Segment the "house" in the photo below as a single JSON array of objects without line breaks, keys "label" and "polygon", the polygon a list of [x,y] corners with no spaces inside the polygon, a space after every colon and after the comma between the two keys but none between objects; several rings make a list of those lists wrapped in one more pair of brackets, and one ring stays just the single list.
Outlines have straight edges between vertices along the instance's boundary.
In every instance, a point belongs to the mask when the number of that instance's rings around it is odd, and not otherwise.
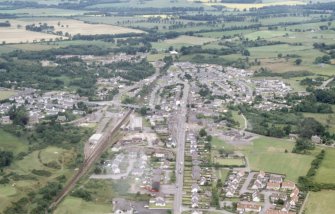
[{"label": "house", "polygon": [[290,195],[291,198],[299,195],[300,192],[298,188],[296,186]]},{"label": "house", "polygon": [[265,176],[265,172],[264,171],[260,171],[258,175],[257,174],[257,179],[263,179]]},{"label": "house", "polygon": [[294,190],[296,186],[294,182],[290,181],[284,181],[283,183],[282,181],[281,188],[284,190]]},{"label": "house", "polygon": [[9,116],[2,116],[1,119],[1,124],[5,125],[12,124],[12,119],[11,121]]},{"label": "house", "polygon": [[261,180],[258,179],[257,178],[251,188],[251,189],[256,190],[256,189],[260,189],[264,188],[265,185],[264,184]]},{"label": "house", "polygon": [[286,202],[281,210],[281,211],[288,212],[289,212],[289,211],[291,208],[291,204],[288,202]]},{"label": "house", "polygon": [[166,206],[166,202],[164,196],[162,195],[158,195],[157,197],[156,195],[155,201],[155,205],[158,206]]},{"label": "house", "polygon": [[65,122],[67,120],[66,116],[62,115],[58,115],[57,119],[55,120],[58,122]]},{"label": "house", "polygon": [[280,183],[268,182],[267,185],[266,189],[271,190],[279,190],[280,188]]},{"label": "house", "polygon": [[198,208],[199,204],[199,199],[195,198],[192,198],[191,201],[191,207],[194,208]]},{"label": "house", "polygon": [[290,195],[291,198],[289,203],[291,204],[289,205],[295,206],[299,199],[299,192],[300,192],[298,188],[296,186],[295,188]]},{"label": "house", "polygon": [[225,196],[228,197],[233,197],[235,192],[235,189],[234,189],[230,187],[231,188],[228,188],[227,187]]},{"label": "house", "polygon": [[253,202],[260,202],[260,192],[256,190],[256,192],[255,190],[252,194],[252,198]]},{"label": "house", "polygon": [[114,214],[133,214],[133,209],[131,204],[132,203],[124,199],[120,198],[116,199],[114,199],[113,202],[113,208]]},{"label": "house", "polygon": [[205,177],[202,176],[200,179],[199,184],[201,185],[205,185],[207,181]]},{"label": "house", "polygon": [[192,169],[192,179],[195,180],[199,180],[201,176],[201,168],[198,166],[193,166]]},{"label": "house", "polygon": [[322,141],[322,140],[319,136],[315,135],[314,134],[311,138],[311,141],[316,144],[320,144]]},{"label": "house", "polygon": [[295,212],[284,211],[280,210],[268,209],[265,214],[295,214]]},{"label": "house", "polygon": [[200,186],[198,184],[194,183],[195,184],[192,184],[191,188],[191,192],[194,193],[196,193],[200,191]]},{"label": "house", "polygon": [[240,212],[255,212],[259,213],[260,212],[262,207],[261,206],[261,205],[251,203],[239,202],[237,204],[237,211]]},{"label": "house", "polygon": [[288,197],[287,194],[283,193],[272,193],[270,196],[270,200],[273,202],[275,202],[279,200],[286,201]]},{"label": "house", "polygon": [[243,177],[245,175],[245,171],[243,170],[239,170],[239,172],[237,174],[238,177]]},{"label": "house", "polygon": [[282,176],[279,176],[271,175],[269,181],[269,182],[274,183],[279,183],[279,184],[283,182],[283,180]]}]

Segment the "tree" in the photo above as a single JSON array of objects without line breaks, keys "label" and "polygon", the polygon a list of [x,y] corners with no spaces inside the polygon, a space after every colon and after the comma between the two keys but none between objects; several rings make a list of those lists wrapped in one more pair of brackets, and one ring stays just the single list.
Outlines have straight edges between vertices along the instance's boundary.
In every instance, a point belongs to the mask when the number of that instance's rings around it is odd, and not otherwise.
[{"label": "tree", "polygon": [[295,64],[298,65],[300,65],[302,63],[302,59],[299,58],[295,60]]},{"label": "tree", "polygon": [[10,165],[13,159],[13,153],[9,151],[0,151],[0,168],[2,168]]},{"label": "tree", "polygon": [[301,123],[299,129],[299,136],[303,138],[309,139],[314,135],[322,136],[325,132],[325,128],[324,127],[321,123],[317,121],[313,118],[305,118]]},{"label": "tree", "polygon": [[199,132],[200,137],[203,137],[207,135],[207,133],[205,129],[203,127]]}]

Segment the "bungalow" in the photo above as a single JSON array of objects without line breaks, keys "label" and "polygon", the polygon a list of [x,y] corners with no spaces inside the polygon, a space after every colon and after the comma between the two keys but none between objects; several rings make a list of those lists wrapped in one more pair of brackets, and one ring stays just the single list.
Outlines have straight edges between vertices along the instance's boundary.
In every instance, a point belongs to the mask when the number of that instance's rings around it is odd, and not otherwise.
[{"label": "bungalow", "polygon": [[249,203],[238,202],[237,205],[237,211],[242,212],[255,212],[259,213],[260,212],[262,207],[261,206],[261,205]]},{"label": "bungalow", "polygon": [[158,206],[166,206],[166,202],[164,196],[162,195],[160,195],[156,197],[155,200],[155,205]]},{"label": "bungalow", "polygon": [[205,177],[202,176],[200,179],[199,184],[201,185],[205,185],[207,181]]},{"label": "bungalow", "polygon": [[198,184],[194,183],[193,183],[191,187],[191,191],[192,193],[196,193],[200,191],[200,186]]},{"label": "bungalow", "polygon": [[256,192],[255,190],[252,194],[252,198],[253,202],[260,202],[260,192],[256,190]]},{"label": "bungalow", "polygon": [[201,168],[198,166],[193,166],[192,169],[192,179],[195,180],[199,180],[201,176]]},{"label": "bungalow", "polygon": [[294,190],[295,188],[296,187],[294,182],[290,181],[284,181],[283,183],[282,181],[281,188],[284,190]]},{"label": "bungalow", "polygon": [[280,183],[268,182],[267,185],[266,189],[271,190],[279,190],[280,188]]},{"label": "bungalow", "polygon": [[199,199],[195,198],[192,198],[191,203],[191,207],[194,208],[198,208],[199,204]]}]

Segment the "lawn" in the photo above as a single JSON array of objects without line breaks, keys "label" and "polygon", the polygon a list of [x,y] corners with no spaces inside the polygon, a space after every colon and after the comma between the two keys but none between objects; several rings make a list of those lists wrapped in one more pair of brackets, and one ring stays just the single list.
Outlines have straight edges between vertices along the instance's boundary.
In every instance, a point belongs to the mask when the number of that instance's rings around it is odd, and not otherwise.
[{"label": "lawn", "polygon": [[244,129],[245,127],[245,121],[242,115],[237,113],[239,112],[237,111],[232,111],[232,113],[234,121],[240,122],[239,123],[239,127],[240,129]]},{"label": "lawn", "polygon": [[225,181],[228,175],[228,171],[229,172],[227,169],[219,168],[214,171],[217,173],[215,173],[218,179],[222,179],[220,180]]},{"label": "lawn", "polygon": [[306,202],[305,214],[327,214],[334,213],[335,207],[335,202],[334,204],[335,198],[335,191],[328,191],[324,191],[314,192],[310,192],[310,194],[307,203]]},{"label": "lawn", "polygon": [[0,150],[12,151],[14,154],[14,155],[19,153],[21,152],[25,152],[29,149],[28,148],[27,142],[20,138],[18,138],[0,129]]},{"label": "lawn", "polygon": [[335,160],[335,149],[328,149],[327,148],[325,157],[321,164],[320,168],[317,171],[317,173],[315,177],[314,178],[316,182],[321,183],[335,183],[335,164],[334,166]]},{"label": "lawn", "polygon": [[[263,170],[269,172],[280,173],[285,174],[289,180],[297,181],[298,177],[306,174],[310,167],[310,162],[314,159],[314,155],[302,155],[291,153],[292,149],[294,145],[291,141],[283,139],[270,138],[266,137],[261,137],[253,141],[253,146],[248,146],[244,148],[244,152],[248,159],[252,170]],[[284,153],[286,149],[288,152]]]},{"label": "lawn", "polygon": [[219,158],[216,158],[215,161],[215,163],[222,165],[228,165],[237,166],[244,165],[244,163],[243,159],[240,158],[236,159]]},{"label": "lawn", "polygon": [[107,204],[98,203],[94,202],[89,202],[85,201],[82,199],[74,197],[69,196],[65,198],[65,199],[57,208],[54,212],[56,214],[77,214],[79,210],[81,214],[92,214],[90,213],[100,214],[111,213],[112,211],[112,205],[111,203]]},{"label": "lawn", "polygon": [[0,100],[6,99],[16,94],[16,92],[12,90],[0,90]]}]

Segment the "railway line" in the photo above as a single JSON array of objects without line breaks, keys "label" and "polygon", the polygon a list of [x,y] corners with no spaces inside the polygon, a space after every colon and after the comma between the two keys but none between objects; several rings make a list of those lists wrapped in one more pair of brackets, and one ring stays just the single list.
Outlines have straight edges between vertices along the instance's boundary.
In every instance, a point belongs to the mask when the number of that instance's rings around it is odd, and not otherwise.
[{"label": "railway line", "polygon": [[65,186],[49,207],[51,209],[53,209],[57,207],[57,206],[72,189],[82,176],[86,174],[94,163],[95,163],[104,151],[110,146],[110,142],[113,136],[128,119],[133,110],[132,109],[126,112],[126,113],[117,123],[111,130],[104,135],[101,141],[97,146],[94,152],[92,152],[90,156],[87,157],[84,161],[82,165],[77,172]]}]

